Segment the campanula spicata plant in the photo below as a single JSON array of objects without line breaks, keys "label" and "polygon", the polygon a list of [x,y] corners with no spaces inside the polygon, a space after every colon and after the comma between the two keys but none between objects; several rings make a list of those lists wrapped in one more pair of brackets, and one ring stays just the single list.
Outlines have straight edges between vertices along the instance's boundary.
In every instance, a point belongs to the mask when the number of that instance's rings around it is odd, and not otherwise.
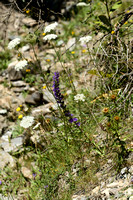
[{"label": "campanula spicata plant", "polygon": [[59,84],[59,72],[55,72],[53,78],[53,88],[54,96],[59,106],[63,112],[65,116],[66,117],[70,118],[67,120],[71,123],[73,123],[73,122],[78,126],[80,126],[80,123],[76,121],[78,121],[78,119],[74,117],[73,118],[73,114],[71,114],[69,110],[67,108],[64,102],[63,97],[63,96],[60,91]]}]

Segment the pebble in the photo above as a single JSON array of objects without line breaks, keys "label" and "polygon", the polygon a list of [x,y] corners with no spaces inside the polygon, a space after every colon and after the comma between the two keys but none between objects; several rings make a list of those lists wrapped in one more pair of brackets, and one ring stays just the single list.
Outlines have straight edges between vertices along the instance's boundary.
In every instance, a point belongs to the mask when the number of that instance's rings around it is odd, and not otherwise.
[{"label": "pebble", "polygon": [[126,167],[122,169],[121,172],[122,175],[126,173],[127,171],[127,167]]}]

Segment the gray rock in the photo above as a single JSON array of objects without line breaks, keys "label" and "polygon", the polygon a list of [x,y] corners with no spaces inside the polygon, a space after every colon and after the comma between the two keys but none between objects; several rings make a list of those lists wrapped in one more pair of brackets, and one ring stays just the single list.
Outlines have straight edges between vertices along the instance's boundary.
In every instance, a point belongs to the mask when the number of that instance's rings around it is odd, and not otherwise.
[{"label": "gray rock", "polygon": [[56,101],[53,95],[52,96],[52,92],[51,94],[46,88],[43,92],[43,99],[48,102],[56,103]]},{"label": "gray rock", "polygon": [[18,80],[22,79],[23,76],[21,71],[16,71],[14,67],[15,67],[15,66],[18,62],[19,61],[15,61],[11,63],[8,65],[7,73],[8,71],[8,76],[9,80],[14,81],[14,80]]},{"label": "gray rock", "polygon": [[26,167],[22,167],[21,170],[22,173],[24,177],[31,179],[33,178],[31,171]]},{"label": "gray rock", "polygon": [[32,95],[27,95],[26,100],[25,98],[25,103],[36,105],[39,105],[43,103],[43,94],[37,91],[31,94]]},{"label": "gray rock", "polygon": [[126,173],[127,171],[127,167],[126,167],[122,169],[121,172],[122,175]]},{"label": "gray rock", "polygon": [[31,114],[31,115],[35,117],[36,116],[38,116],[42,114],[42,115],[46,115],[46,114],[51,112],[50,109],[53,105],[53,103],[48,103],[48,104],[40,106],[37,107],[32,109]]},{"label": "gray rock", "polygon": [[24,45],[20,51],[23,53],[26,51],[27,51],[31,48],[30,47],[29,45],[25,45],[25,47]]},{"label": "gray rock", "polygon": [[8,164],[11,168],[14,168],[16,166],[16,162],[14,158],[8,153],[0,149],[0,169],[4,169],[4,166],[5,168]]},{"label": "gray rock", "polygon": [[0,145],[4,150],[5,152],[9,152],[13,151],[14,152],[18,150],[18,148],[20,148],[23,144],[23,137],[19,137],[12,139],[9,141],[4,141],[0,140]]},{"label": "gray rock", "polygon": [[2,135],[1,139],[8,142],[11,137],[12,133],[12,131],[8,131],[3,135]]},{"label": "gray rock", "polygon": [[23,23],[27,26],[29,27],[34,26],[37,24],[37,21],[31,18],[26,18],[24,17],[22,21],[22,23]]},{"label": "gray rock", "polygon": [[133,174],[133,166],[131,166],[129,170],[130,173]]},{"label": "gray rock", "polygon": [[13,86],[12,91],[16,93],[21,93],[23,91],[28,91],[29,90],[29,86],[28,85],[25,87],[14,87]]},{"label": "gray rock", "polygon": [[5,118],[5,116],[4,118],[1,114],[0,116],[0,135],[2,135],[3,131],[8,127],[7,122]]},{"label": "gray rock", "polygon": [[15,81],[11,82],[12,86],[16,87],[20,87],[27,86],[27,85],[24,81],[20,80],[19,81]]},{"label": "gray rock", "polygon": [[75,47],[76,38],[70,38],[68,41],[67,46],[66,44],[66,49],[70,50],[71,52]]}]

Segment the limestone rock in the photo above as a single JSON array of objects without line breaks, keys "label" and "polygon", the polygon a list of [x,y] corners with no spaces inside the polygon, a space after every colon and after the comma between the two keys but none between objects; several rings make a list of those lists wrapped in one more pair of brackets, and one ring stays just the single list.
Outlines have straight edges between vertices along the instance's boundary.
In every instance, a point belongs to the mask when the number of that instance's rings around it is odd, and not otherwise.
[{"label": "limestone rock", "polygon": [[28,95],[27,96],[25,100],[25,103],[36,105],[39,105],[43,103],[43,94],[37,91],[33,93]]},{"label": "limestone rock", "polygon": [[18,81],[13,81],[12,84],[11,82],[12,86],[16,87],[20,87],[27,86],[27,85],[24,81],[20,80]]},{"label": "limestone rock", "polygon": [[0,136],[2,134],[4,130],[8,127],[7,122],[7,120],[5,119],[6,118],[0,115]]},{"label": "limestone rock", "polygon": [[31,172],[27,167],[23,167],[22,166],[21,171],[24,177],[31,179],[33,178],[31,177],[33,177]]},{"label": "limestone rock", "polygon": [[53,103],[47,103],[49,104],[39,106],[35,108],[32,109],[31,115],[35,117],[36,116],[38,116],[42,114],[43,115],[45,115],[51,112],[50,109],[53,105]]},{"label": "limestone rock", "polygon": [[13,151],[14,152],[18,150],[18,148],[22,146],[23,142],[23,137],[19,137],[12,139],[9,141],[4,141],[0,140],[0,145],[4,150],[5,152],[9,152]]},{"label": "limestone rock", "polygon": [[31,18],[23,18],[22,23],[29,27],[34,26],[37,24],[37,21]]},{"label": "limestone rock", "polygon": [[15,159],[8,153],[0,149],[0,169],[4,169],[4,167],[8,165],[12,168],[14,168],[16,165]]},{"label": "limestone rock", "polygon": [[92,195],[98,194],[99,190],[100,190],[100,186],[95,187],[92,191]]},{"label": "limestone rock", "polygon": [[52,92],[51,94],[46,88],[43,92],[43,99],[47,102],[57,103],[56,102],[56,101],[53,95],[52,96]]},{"label": "limestone rock", "polygon": [[14,80],[18,80],[22,79],[23,75],[21,71],[16,71],[14,67],[18,62],[19,61],[15,61],[13,62],[8,65],[8,70],[7,68],[8,74],[8,76],[9,80],[14,81]]},{"label": "limestone rock", "polygon": [[70,50],[71,51],[75,48],[76,38],[70,38],[68,41],[67,46],[66,44],[66,49]]},{"label": "limestone rock", "polygon": [[3,135],[2,135],[1,139],[5,141],[9,142],[9,140],[12,134],[12,131],[8,131]]}]

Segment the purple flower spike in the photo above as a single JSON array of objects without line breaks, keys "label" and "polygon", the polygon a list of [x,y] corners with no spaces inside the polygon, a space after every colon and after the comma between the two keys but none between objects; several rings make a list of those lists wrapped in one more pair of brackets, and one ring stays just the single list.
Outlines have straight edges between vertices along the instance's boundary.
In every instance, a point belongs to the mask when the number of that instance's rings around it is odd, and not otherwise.
[{"label": "purple flower spike", "polygon": [[[54,96],[61,109],[62,109],[66,117],[69,117],[69,122],[72,123],[77,121],[78,120],[77,118],[73,118],[73,114],[71,114],[69,110],[67,110],[66,106],[63,99],[63,96],[60,91],[59,84],[59,72],[55,72],[53,78],[53,90]],[[74,124],[78,125],[76,126],[80,126],[80,123],[78,122]]]},{"label": "purple flower spike", "polygon": [[2,182],[0,179],[0,184],[1,186]]}]

